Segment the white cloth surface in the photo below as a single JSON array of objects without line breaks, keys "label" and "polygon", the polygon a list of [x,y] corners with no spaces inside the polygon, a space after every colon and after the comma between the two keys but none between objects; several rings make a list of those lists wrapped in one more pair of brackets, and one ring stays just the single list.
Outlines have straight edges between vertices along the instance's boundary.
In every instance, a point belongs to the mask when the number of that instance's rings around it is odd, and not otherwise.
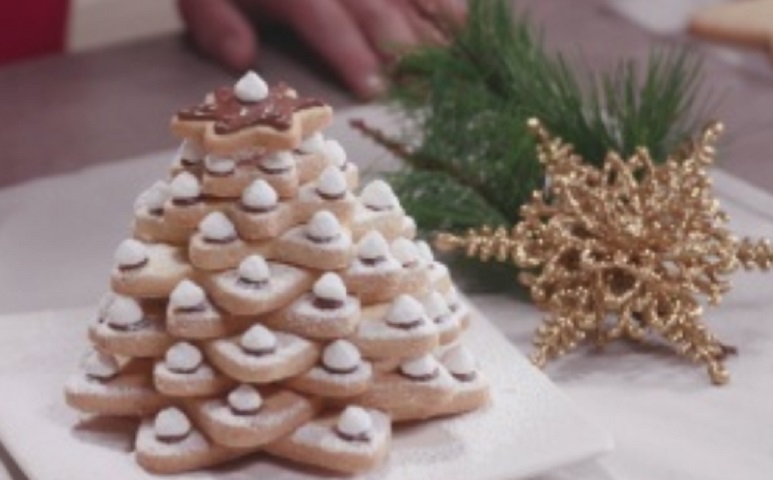
[{"label": "white cloth surface", "polygon": [[[759,274],[741,274],[735,279],[735,288],[720,307],[707,310],[706,319],[712,329],[726,342],[739,347],[740,355],[727,361],[733,378],[727,387],[712,387],[703,368],[661,351],[623,344],[611,346],[601,355],[585,348],[548,366],[547,374],[593,416],[614,433],[618,449],[604,458],[542,476],[540,480],[657,479],[702,480],[767,479],[773,471],[773,357],[773,325],[771,321],[773,281]],[[66,176],[45,179],[0,192],[0,313],[47,309],[94,304],[105,289],[114,247],[126,234],[133,200],[139,190],[163,173],[169,163],[155,154],[139,159],[108,164]],[[715,174],[716,188],[732,220],[731,225],[737,233],[773,236],[773,198],[717,170]],[[540,317],[531,307],[503,296],[472,297],[478,307],[493,320],[522,351],[529,352],[531,335]],[[351,159],[361,164],[384,156],[344,125],[346,120],[341,114],[330,133],[346,146]],[[360,109],[347,116],[361,116],[377,123],[385,117],[378,109]]]}]

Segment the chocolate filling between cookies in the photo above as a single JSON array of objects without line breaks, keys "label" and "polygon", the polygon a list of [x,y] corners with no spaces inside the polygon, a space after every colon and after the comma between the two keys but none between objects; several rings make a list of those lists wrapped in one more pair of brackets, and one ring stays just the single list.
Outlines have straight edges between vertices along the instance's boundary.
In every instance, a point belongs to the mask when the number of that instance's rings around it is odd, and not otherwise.
[{"label": "chocolate filling between cookies", "polygon": [[353,366],[348,368],[338,368],[332,367],[324,363],[320,366],[327,372],[332,374],[343,375],[355,373],[359,368],[359,364]]},{"label": "chocolate filling between cookies", "polygon": [[318,196],[323,199],[329,201],[333,201],[342,199],[345,197],[346,193],[345,191],[340,193],[333,194],[325,193],[317,189],[315,190]]},{"label": "chocolate filling between cookies", "polygon": [[275,353],[277,349],[276,345],[264,348],[258,349],[252,349],[245,347],[242,345],[242,349],[244,353],[252,356],[259,357],[266,356]]},{"label": "chocolate filling between cookies", "polygon": [[189,368],[185,368],[173,367],[167,366],[168,370],[174,373],[181,374],[192,374],[196,372],[202,365],[202,362],[198,362],[196,365]]},{"label": "chocolate filling between cookies", "polygon": [[181,307],[176,307],[172,310],[176,313],[181,314],[196,314],[205,312],[207,309],[207,304],[203,302],[197,305]]},{"label": "chocolate filling between cookies", "polygon": [[141,330],[150,325],[151,322],[148,319],[144,318],[138,322],[126,325],[118,325],[112,324],[108,322],[107,325],[112,329],[119,332],[132,332],[136,331]]},{"label": "chocolate filling between cookies", "polygon": [[244,409],[240,409],[229,404],[229,408],[232,414],[236,416],[240,416],[244,417],[249,416],[253,416],[259,413],[262,409],[262,405],[257,406],[256,408]]},{"label": "chocolate filling between cookies", "polygon": [[195,197],[191,198],[172,198],[172,204],[179,207],[187,207],[195,205],[202,201],[201,197]]},{"label": "chocolate filling between cookies", "polygon": [[229,236],[215,239],[211,238],[203,237],[203,240],[205,243],[217,245],[223,245],[231,243],[237,240],[237,235],[231,235]]},{"label": "chocolate filling between cookies", "polygon": [[309,240],[315,243],[322,244],[328,244],[333,242],[337,239],[339,238],[340,234],[338,234],[328,237],[320,237],[313,235],[311,235],[307,233],[306,236]]},{"label": "chocolate filling between cookies", "polygon": [[262,289],[268,286],[269,282],[269,279],[257,280],[253,280],[242,277],[240,277],[236,280],[238,285],[244,288],[255,290]]},{"label": "chocolate filling between cookies", "polygon": [[377,256],[379,257],[367,258],[359,258],[360,262],[364,265],[373,267],[374,266],[378,265],[386,261],[386,256]]}]

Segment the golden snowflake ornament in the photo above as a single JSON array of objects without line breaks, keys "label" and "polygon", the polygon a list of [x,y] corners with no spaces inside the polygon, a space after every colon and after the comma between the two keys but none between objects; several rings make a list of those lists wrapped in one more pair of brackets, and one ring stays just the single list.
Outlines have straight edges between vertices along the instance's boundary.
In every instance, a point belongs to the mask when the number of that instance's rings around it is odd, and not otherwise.
[{"label": "golden snowflake ornament", "polygon": [[509,231],[503,227],[474,229],[461,236],[444,233],[437,237],[438,248],[449,250],[464,248],[468,256],[514,262],[522,271],[519,278],[529,288],[536,307],[548,313],[534,338],[536,351],[531,359],[539,366],[588,340],[600,345],[623,338],[641,341],[658,337],[672,346],[677,353],[706,365],[713,383],[722,384],[729,379],[723,361],[734,349],[721,343],[700,320],[704,304],[717,305],[730,287],[728,276],[738,268],[767,270],[773,262],[773,250],[767,240],[738,239],[726,228],[727,216],[714,196],[707,168],[714,162],[716,140],[723,127],[717,122],[704,129],[701,136],[657,166],[644,148],[626,160],[610,152],[600,168],[587,164],[573,150],[571,145],[552,137],[535,118],[528,124],[537,139],[539,157],[549,181],[544,191],[535,191],[530,202],[521,207],[521,221]]}]

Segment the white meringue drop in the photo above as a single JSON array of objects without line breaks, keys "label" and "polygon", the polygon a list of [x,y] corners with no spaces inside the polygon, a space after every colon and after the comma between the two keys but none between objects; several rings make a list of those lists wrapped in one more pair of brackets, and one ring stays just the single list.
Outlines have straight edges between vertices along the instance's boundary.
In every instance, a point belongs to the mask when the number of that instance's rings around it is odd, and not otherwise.
[{"label": "white meringue drop", "polygon": [[168,407],[158,413],[155,418],[154,423],[154,431],[157,437],[166,438],[172,438],[183,437],[187,435],[191,432],[192,426],[190,421],[186,415],[177,407]]},{"label": "white meringue drop", "polygon": [[278,343],[276,335],[264,326],[259,324],[254,325],[243,334],[240,339],[240,344],[246,351],[270,351],[276,348]]},{"label": "white meringue drop", "polygon": [[186,200],[195,199],[199,197],[201,193],[201,186],[197,178],[192,174],[188,172],[179,172],[173,179],[170,184],[170,192],[173,199]]},{"label": "white meringue drop", "polygon": [[313,286],[313,294],[318,298],[339,302],[344,302],[347,297],[347,289],[342,279],[338,274],[331,272],[327,272],[316,281]]},{"label": "white meringue drop", "polygon": [[238,412],[257,412],[261,407],[263,403],[262,397],[258,391],[253,385],[246,384],[242,384],[231,391],[228,395],[227,400],[230,407]]},{"label": "white meringue drop", "polygon": [[341,226],[336,216],[327,210],[323,210],[315,213],[306,225],[305,229],[307,236],[313,239],[326,240],[331,240],[336,238],[341,232]]},{"label": "white meringue drop", "polygon": [[198,307],[205,303],[206,299],[206,295],[203,289],[195,283],[186,279],[178,283],[171,293],[169,301],[171,306],[174,308],[179,308],[188,309]]},{"label": "white meringue drop", "polygon": [[130,238],[122,241],[117,248],[114,255],[115,262],[118,267],[132,267],[141,265],[148,260],[148,251],[145,244],[135,239]]},{"label": "white meringue drop", "polygon": [[375,210],[390,210],[399,207],[399,202],[390,185],[382,180],[374,180],[364,187],[360,195],[360,199],[365,206]]},{"label": "white meringue drop", "polygon": [[321,194],[331,197],[343,196],[348,190],[348,185],[345,177],[339,168],[332,166],[328,166],[323,171],[318,178],[316,184],[316,190]]},{"label": "white meringue drop", "polygon": [[269,280],[270,276],[270,271],[267,263],[262,256],[255,254],[247,257],[238,265],[238,273],[240,278],[253,283],[261,283]]},{"label": "white meringue drop", "polygon": [[215,211],[208,214],[200,223],[198,228],[204,239],[214,241],[227,241],[233,239],[237,236],[235,227],[229,218],[223,212]]},{"label": "white meringue drop", "polygon": [[361,407],[355,406],[348,406],[340,415],[337,423],[336,428],[341,434],[355,438],[369,434],[373,428],[373,421],[369,412]]},{"label": "white meringue drop", "polygon": [[338,339],[325,347],[322,356],[322,361],[323,365],[333,370],[345,372],[355,369],[361,363],[361,355],[358,349],[349,341],[342,339]]},{"label": "white meringue drop", "polygon": [[112,326],[125,328],[139,323],[144,319],[144,314],[141,306],[135,299],[123,296],[116,296],[108,309],[107,318],[107,323]]},{"label": "white meringue drop", "polygon": [[237,98],[241,101],[247,103],[253,103],[263,100],[269,96],[269,88],[266,82],[254,71],[248,71],[245,75],[240,78],[235,85],[234,92]]},{"label": "white meringue drop", "polygon": [[278,196],[276,191],[269,183],[262,179],[257,179],[248,186],[242,193],[241,200],[242,204],[248,207],[256,209],[267,210],[272,208],[278,204]]},{"label": "white meringue drop", "polygon": [[172,370],[187,371],[194,371],[203,361],[203,355],[200,349],[188,342],[178,342],[168,349],[165,355],[165,363],[168,368]]},{"label": "white meringue drop", "polygon": [[385,321],[391,325],[409,325],[413,324],[418,320],[424,319],[425,315],[424,308],[416,299],[409,295],[405,294],[401,294],[392,302],[385,316]]}]

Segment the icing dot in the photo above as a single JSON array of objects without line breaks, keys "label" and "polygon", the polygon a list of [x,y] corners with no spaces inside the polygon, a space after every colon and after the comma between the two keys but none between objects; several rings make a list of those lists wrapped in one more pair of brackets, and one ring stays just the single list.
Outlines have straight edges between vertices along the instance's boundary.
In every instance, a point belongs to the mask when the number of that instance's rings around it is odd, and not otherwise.
[{"label": "icing dot", "polygon": [[425,300],[424,305],[425,310],[430,319],[436,320],[450,314],[450,310],[445,300],[441,294],[434,290]]},{"label": "icing dot", "polygon": [[141,242],[134,239],[126,239],[120,243],[116,250],[114,255],[115,263],[120,267],[133,267],[141,265],[148,260],[148,256],[147,247]]},{"label": "icing dot", "polygon": [[356,406],[349,406],[340,414],[336,427],[339,432],[345,436],[357,439],[368,435],[373,428],[373,423],[371,415],[363,408]]},{"label": "icing dot", "polygon": [[389,247],[383,235],[377,230],[372,230],[361,238],[357,246],[357,252],[358,258],[365,260],[373,260],[386,257],[389,253]]},{"label": "icing dot", "polygon": [[339,142],[332,139],[325,140],[325,152],[326,156],[333,166],[343,169],[347,162],[347,153]]},{"label": "icing dot", "polygon": [[251,183],[243,192],[241,198],[242,204],[248,207],[259,209],[270,209],[277,205],[278,200],[278,196],[275,190],[269,183],[262,179],[258,179]]},{"label": "icing dot", "polygon": [[460,301],[456,288],[452,286],[445,294],[445,299],[449,307],[452,311],[459,307]]},{"label": "icing dot", "polygon": [[191,139],[184,139],[179,147],[177,155],[177,160],[181,162],[192,164],[196,164],[201,162],[205,155],[205,151],[199,143]]},{"label": "icing dot", "polygon": [[334,371],[345,372],[349,372],[355,370],[359,365],[361,361],[361,356],[359,351],[351,342],[341,339],[331,342],[324,350],[322,357],[322,362],[324,366],[329,368]]},{"label": "icing dot", "polygon": [[264,326],[259,324],[254,325],[243,334],[240,340],[240,344],[243,349],[249,352],[263,352],[267,353],[276,349],[278,343],[275,334]]},{"label": "icing dot", "polygon": [[238,99],[243,102],[250,103],[261,101],[268,97],[269,93],[269,89],[266,83],[258,74],[253,71],[249,71],[235,84],[234,91],[235,94]]},{"label": "icing dot", "polygon": [[270,172],[282,172],[288,170],[293,167],[295,163],[295,159],[290,151],[277,151],[263,158],[260,163],[263,169]]},{"label": "icing dot", "polygon": [[171,196],[170,186],[166,183],[162,181],[158,181],[140,194],[135,201],[134,207],[136,211],[145,207],[149,211],[158,211],[163,209],[165,203]]},{"label": "icing dot", "polygon": [[176,175],[170,184],[170,190],[172,198],[177,199],[185,200],[198,198],[201,193],[201,187],[197,178],[189,172],[181,172]]},{"label": "icing dot", "polygon": [[444,353],[441,359],[443,364],[452,375],[467,376],[476,371],[476,362],[474,357],[466,348],[461,345],[456,345]]},{"label": "icing dot", "polygon": [[204,290],[192,281],[186,279],[181,281],[170,294],[170,303],[172,307],[186,309],[190,309],[202,306],[206,300],[206,296]]},{"label": "icing dot", "polygon": [[410,296],[405,294],[401,294],[391,304],[384,318],[388,324],[397,326],[410,325],[422,320],[425,314],[423,307],[417,300]]},{"label": "icing dot", "polygon": [[341,233],[341,226],[337,218],[331,212],[324,210],[315,213],[306,225],[306,235],[312,239],[327,241],[335,239]]},{"label": "icing dot", "polygon": [[129,327],[142,321],[144,316],[143,311],[139,303],[131,297],[116,296],[109,308],[107,319],[108,324],[115,327]]},{"label": "icing dot", "polygon": [[415,243],[415,247],[416,247],[419,258],[420,258],[426,262],[431,263],[435,260],[433,251],[427,242],[420,240]]},{"label": "icing dot", "polygon": [[203,361],[203,357],[202,353],[197,347],[190,343],[186,342],[179,342],[168,349],[165,355],[165,363],[170,370],[184,372],[191,372],[197,369]]},{"label": "icing dot", "polygon": [[411,241],[405,238],[400,237],[393,241],[391,245],[391,251],[395,258],[404,266],[410,266],[416,263],[419,259],[419,252],[415,244]]},{"label": "icing dot", "polygon": [[119,370],[119,365],[114,356],[98,351],[93,351],[86,359],[82,367],[84,372],[87,376],[103,380],[109,379],[115,376]]},{"label": "icing dot", "polygon": [[238,267],[238,273],[240,278],[252,283],[262,283],[268,281],[270,276],[270,271],[267,263],[263,257],[259,255],[251,255],[242,260]]},{"label": "icing dot", "polygon": [[233,158],[213,155],[208,155],[205,159],[205,167],[207,171],[216,174],[224,175],[232,173],[236,167],[236,163]]},{"label": "icing dot", "polygon": [[437,370],[438,364],[435,358],[429,354],[422,355],[423,356],[403,362],[400,366],[400,370],[407,376],[417,378],[426,377],[433,374]]},{"label": "icing dot", "polygon": [[325,152],[325,140],[323,135],[319,132],[316,132],[305,139],[304,139],[299,147],[299,150],[305,153],[324,154]]},{"label": "icing dot", "polygon": [[374,210],[389,210],[399,207],[399,202],[390,185],[382,180],[374,180],[364,187],[360,195],[360,198],[364,205]]},{"label": "icing dot", "polygon": [[341,278],[337,273],[329,272],[323,275],[317,280],[313,286],[313,293],[315,297],[336,302],[345,302],[347,295],[347,289]]},{"label": "icing dot", "polygon": [[316,183],[316,190],[321,194],[331,197],[343,196],[348,190],[346,179],[341,170],[333,166],[328,166],[320,175]]},{"label": "icing dot", "polygon": [[215,211],[208,214],[199,224],[199,229],[204,239],[212,241],[229,241],[236,238],[236,231],[233,224],[226,215],[219,211]]},{"label": "icing dot", "polygon": [[154,430],[158,438],[167,438],[171,439],[176,438],[185,437],[191,432],[192,426],[186,415],[179,409],[175,407],[168,407],[157,414],[154,421]]},{"label": "icing dot", "polygon": [[247,384],[242,384],[230,392],[227,398],[229,406],[234,410],[240,413],[257,413],[263,403],[261,395],[254,386]]}]

